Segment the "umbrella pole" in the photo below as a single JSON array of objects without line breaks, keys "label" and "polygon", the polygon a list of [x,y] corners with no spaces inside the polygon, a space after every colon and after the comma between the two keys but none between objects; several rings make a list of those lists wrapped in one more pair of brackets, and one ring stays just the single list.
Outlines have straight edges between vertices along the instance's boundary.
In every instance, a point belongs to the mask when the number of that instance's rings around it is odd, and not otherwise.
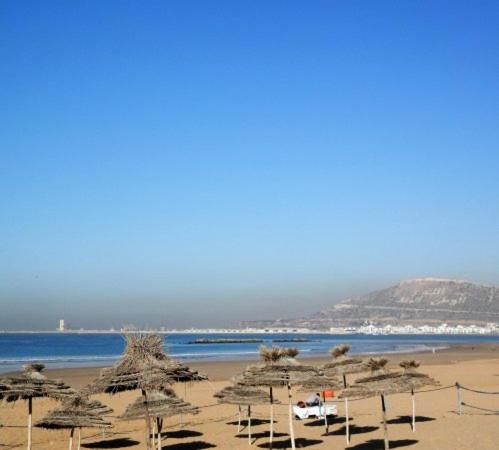
[{"label": "umbrella pole", "polygon": [[[351,444],[350,443],[349,421],[348,403],[348,399],[346,398],[345,398],[345,410],[346,438],[347,445]],[[343,380],[345,390],[347,387],[346,376],[347,375],[343,374]]]},{"label": "umbrella pole", "polygon": [[80,450],[81,446],[81,428],[78,428],[78,441],[77,450]]},{"label": "umbrella pole", "polygon": [[28,400],[28,439],[27,450],[31,450],[32,446],[32,397],[29,397]]},{"label": "umbrella pole", "polygon": [[291,387],[288,380],[287,385],[288,393],[289,413],[289,419],[290,437],[292,450],[295,450],[295,441],[294,434],[293,421],[292,400]]},{"label": "umbrella pole", "polygon": [[241,430],[241,405],[238,405],[238,427],[237,432],[239,433]]},{"label": "umbrella pole", "polygon": [[388,433],[386,415],[386,408],[385,399],[384,395],[381,395],[382,411],[383,428],[384,432],[384,446],[385,450],[389,450],[389,444]]},{"label": "umbrella pole", "polygon": [[[322,405],[324,413],[324,421],[326,433],[326,435],[328,435],[329,427],[327,419],[327,414],[325,396],[323,392],[323,398]],[[319,405],[319,409],[321,407],[320,403]]]},{"label": "umbrella pole", "polygon": [[415,432],[416,430],[416,411],[415,398],[414,389],[412,388],[411,387],[412,406],[412,431]]},{"label": "umbrella pole", "polygon": [[274,421],[274,406],[273,393],[273,389],[274,388],[270,387],[270,428],[269,445],[269,449],[272,450],[273,435]]},{"label": "umbrella pole", "polygon": [[159,418],[159,417],[156,419],[157,423],[157,428],[158,432],[157,437],[157,449],[160,450],[162,449],[162,444],[161,442],[162,438],[161,434],[162,428],[162,419]]},{"label": "umbrella pole", "polygon": [[151,426],[148,407],[146,391],[143,389],[141,390],[145,405],[145,413],[146,435],[146,448],[147,450],[151,450]]},{"label": "umbrella pole", "polygon": [[69,441],[69,450],[72,450],[73,446],[73,440],[74,432],[74,428],[71,428],[70,432]]},{"label": "umbrella pole", "polygon": [[252,442],[251,433],[251,405],[248,405],[248,437],[249,441],[248,443],[250,446]]},{"label": "umbrella pole", "polygon": [[156,448],[156,436],[157,432],[156,428],[157,420],[153,419],[152,420],[152,438],[151,436],[152,441],[152,445],[153,449]]}]

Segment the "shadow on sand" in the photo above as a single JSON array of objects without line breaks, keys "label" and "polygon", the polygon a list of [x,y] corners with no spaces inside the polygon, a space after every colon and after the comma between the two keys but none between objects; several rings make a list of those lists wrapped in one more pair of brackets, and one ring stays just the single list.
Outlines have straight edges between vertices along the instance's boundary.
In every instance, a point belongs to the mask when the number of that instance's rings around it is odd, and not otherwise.
[{"label": "shadow on sand", "polygon": [[80,444],[84,448],[95,449],[104,449],[125,448],[135,446],[141,444],[138,441],[127,438],[115,438],[115,439],[96,441],[98,442]]},{"label": "shadow on sand", "polygon": [[[397,418],[393,419],[387,421],[388,424],[407,424],[411,425],[412,423],[412,416],[406,416],[408,415],[404,416],[398,416]],[[436,419],[432,417],[422,416],[416,416],[416,422],[427,422],[436,420]]]},{"label": "shadow on sand", "polygon": [[[271,420],[264,419],[252,418],[251,422],[252,426],[255,426],[265,424],[269,424]],[[241,426],[243,427],[247,427],[249,421],[245,420],[241,420]],[[228,422],[225,424],[229,425],[233,425],[237,426],[238,425],[238,421],[231,421],[233,422]],[[274,423],[278,423],[278,421],[274,419]]]},{"label": "shadow on sand", "polygon": [[[384,441],[381,439],[375,439],[353,446],[347,448],[350,450],[384,450]],[[420,441],[408,439],[402,440],[390,440],[390,449],[400,448],[403,447],[410,446],[415,444]]]},{"label": "shadow on sand", "polygon": [[[269,431],[263,431],[261,432],[256,432],[251,434],[252,438],[253,441],[253,439],[257,439],[264,438],[262,439],[269,438]],[[288,436],[288,435],[289,434],[285,433],[274,432],[274,438]],[[245,434],[238,434],[234,437],[248,439],[248,435],[247,433]]]},{"label": "shadow on sand", "polygon": [[217,447],[210,443],[203,441],[193,441],[195,442],[190,442],[167,445],[162,446],[162,450],[200,450],[212,448]]},{"label": "shadow on sand", "polygon": [[[323,440],[317,440],[301,438],[296,438],[295,443],[297,448],[303,448],[323,443]],[[272,447],[274,449],[291,449],[291,443],[290,438],[286,440],[278,441],[274,441]],[[259,448],[269,448],[269,443],[267,442],[258,445]]]},{"label": "shadow on sand", "polygon": [[[367,433],[375,431],[379,429],[379,427],[375,426],[364,426],[350,425],[349,429],[350,435],[361,434]],[[329,432],[329,435],[345,435],[346,433],[346,426],[342,426],[344,427]]]},{"label": "shadow on sand", "polygon": [[182,429],[183,430],[170,431],[166,431],[161,434],[165,439],[173,438],[178,439],[193,437],[199,437],[203,435],[203,433],[196,431],[192,430]]},{"label": "shadow on sand", "polygon": [[[328,416],[327,421],[328,425],[331,426],[338,424],[346,423],[345,422],[345,417],[332,416]],[[321,427],[319,426],[325,427],[324,419],[317,419],[312,421],[304,423],[304,426],[311,427]],[[350,422],[354,419],[350,418],[349,418]]]}]

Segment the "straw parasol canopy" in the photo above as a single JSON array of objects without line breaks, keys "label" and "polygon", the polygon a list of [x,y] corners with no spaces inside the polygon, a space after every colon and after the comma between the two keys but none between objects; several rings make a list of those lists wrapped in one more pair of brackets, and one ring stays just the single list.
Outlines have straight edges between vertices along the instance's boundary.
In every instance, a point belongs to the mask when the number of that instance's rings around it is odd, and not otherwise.
[{"label": "straw parasol canopy", "polygon": [[54,410],[41,420],[34,425],[37,427],[52,429],[91,428],[107,428],[112,425],[104,419],[105,415],[111,414],[113,410],[96,400],[89,401],[82,397],[77,396],[64,402],[61,407]]},{"label": "straw parasol canopy", "polygon": [[291,387],[300,385],[321,374],[314,366],[300,364],[295,358],[300,352],[296,349],[287,349],[276,347],[260,347],[260,364],[249,367],[233,380],[237,383],[245,386],[262,387],[270,388],[271,417],[270,424],[270,436],[269,443],[271,449],[273,434],[273,397],[272,388],[277,387],[288,387],[289,420],[291,443],[293,450],[295,446],[293,425],[292,400]]},{"label": "straw parasol canopy", "polygon": [[60,380],[55,380],[47,379],[42,372],[44,368],[43,364],[34,363],[23,366],[23,372],[19,375],[11,376],[3,378],[0,382],[0,398],[7,402],[15,402],[21,400],[28,400],[28,438],[27,449],[31,450],[32,446],[32,402],[34,398],[41,398],[46,397],[58,400],[64,400],[74,395],[75,391]]},{"label": "straw parasol canopy", "polygon": [[407,392],[410,390],[410,386],[404,377],[402,372],[392,372],[387,370],[386,365],[388,361],[384,358],[376,360],[371,358],[366,364],[372,372],[370,376],[357,379],[353,385],[347,388],[341,393],[340,398],[355,398],[359,399],[372,397],[380,395],[381,399],[383,428],[384,430],[384,440],[385,450],[389,450],[389,445],[388,432],[386,418],[386,407],[385,396],[396,393]]},{"label": "straw parasol canopy", "polygon": [[[267,404],[270,402],[270,395],[263,390],[253,387],[241,385],[233,385],[225,388],[213,395],[217,398],[219,403],[224,404],[228,404],[248,406]],[[278,403],[278,401],[274,399],[274,403]]]},{"label": "straw parasol canopy", "polygon": [[126,345],[123,357],[112,367],[103,370],[98,378],[85,389],[88,394],[103,393],[115,394],[124,391],[140,389],[146,406],[145,410],[146,432],[146,445],[149,450],[151,446],[150,440],[151,430],[150,418],[147,414],[147,392],[160,391],[165,389],[175,382],[201,381],[208,378],[190,369],[181,363],[172,359],[163,350],[163,338],[158,334],[151,333],[145,334],[138,333],[125,335]]},{"label": "straw parasol canopy", "polygon": [[239,416],[238,433],[240,429],[240,406],[246,406],[248,411],[248,442],[251,446],[252,437],[251,436],[251,406],[257,405],[281,403],[271,397],[271,394],[255,387],[242,385],[243,384],[236,384],[232,386],[229,386],[214,394],[214,397],[217,398],[219,403],[235,405],[239,406]]},{"label": "straw parasol canopy", "polygon": [[74,395],[75,391],[61,381],[48,379],[42,373],[45,365],[36,363],[23,366],[23,372],[19,375],[6,377],[1,380],[0,385],[4,385],[2,389],[0,386],[0,398],[7,402],[15,402],[19,400],[27,400],[35,398],[47,397],[59,400],[65,399]]},{"label": "straw parasol canopy", "polygon": [[[158,450],[162,449],[161,438],[161,432],[163,424],[163,418],[187,414],[199,414],[199,408],[179,398],[171,388],[167,388],[160,391],[153,391],[144,396],[138,398],[126,408],[126,411],[120,416],[120,420],[131,420],[144,419],[148,422],[150,417],[156,418],[156,427],[157,431],[152,434],[157,436],[157,446]],[[149,439],[147,442],[150,443]]]},{"label": "straw parasol canopy", "polygon": [[163,349],[163,338],[157,334],[130,334],[124,336],[126,341],[126,347],[124,355],[113,367],[101,370],[101,376],[86,388],[89,393],[98,393],[102,392],[112,394],[124,391],[140,389],[147,390],[159,390],[175,382],[201,381],[206,380],[206,376],[202,375],[168,356]]},{"label": "straw parasol canopy", "polygon": [[[348,356],[347,354],[350,349],[350,345],[346,344],[342,344],[331,349],[330,353],[333,359],[331,362],[327,363],[320,368],[326,375],[330,376],[337,375],[342,376],[343,380],[343,388],[347,387],[346,375],[363,372],[367,370],[366,364],[362,359]],[[348,398],[344,397],[345,409],[345,420],[346,428],[345,426],[347,444],[350,444],[349,422],[348,403]]]},{"label": "straw parasol canopy", "polygon": [[187,402],[176,396],[173,390],[167,390],[162,392],[156,391],[147,394],[147,401],[143,397],[139,397],[127,407],[124,413],[120,416],[120,420],[136,420],[145,418],[146,414],[153,417],[163,418],[170,417],[182,414],[195,414],[199,413],[199,408]]},{"label": "straw parasol canopy", "polygon": [[410,386],[411,399],[412,403],[412,429],[414,433],[416,430],[416,418],[415,390],[428,386],[435,386],[439,385],[439,382],[425,374],[418,372],[417,369],[420,365],[420,363],[414,360],[405,360],[398,364],[404,369],[401,377],[405,379],[406,383]]},{"label": "straw parasol canopy", "polygon": [[[73,448],[73,438],[75,429],[81,430],[81,428],[108,428],[112,426],[110,422],[106,421],[103,416],[112,413],[112,409],[95,400],[90,401],[78,395],[65,401],[61,407],[52,411],[44,418],[35,424],[35,426],[48,429],[70,429],[69,440],[69,449]],[[78,443],[78,450],[80,447],[81,434],[79,434]]]}]

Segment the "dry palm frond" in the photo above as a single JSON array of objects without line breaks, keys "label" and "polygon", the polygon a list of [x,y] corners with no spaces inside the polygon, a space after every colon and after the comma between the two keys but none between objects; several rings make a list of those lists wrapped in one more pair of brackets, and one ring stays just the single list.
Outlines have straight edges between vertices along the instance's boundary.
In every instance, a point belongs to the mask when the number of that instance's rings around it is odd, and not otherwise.
[{"label": "dry palm frond", "polygon": [[371,358],[366,362],[366,366],[373,374],[382,371],[386,370],[385,366],[387,365],[388,361],[386,358],[381,358],[377,359]]},{"label": "dry palm frond", "polygon": [[260,346],[259,352],[261,361],[268,364],[274,363],[278,361],[283,358],[284,354],[283,353],[282,348],[273,346],[272,347]]},{"label": "dry palm frond", "polygon": [[341,344],[331,349],[330,352],[333,358],[338,358],[342,356],[346,356],[346,355],[350,349],[350,345],[346,344]]},{"label": "dry palm frond", "polygon": [[288,349],[283,349],[283,350],[285,357],[290,358],[295,358],[298,356],[299,352],[300,351],[296,348],[286,348]]},{"label": "dry palm frond", "polygon": [[414,360],[403,360],[405,361],[401,361],[399,364],[400,367],[407,371],[413,371],[419,367],[421,363]]}]

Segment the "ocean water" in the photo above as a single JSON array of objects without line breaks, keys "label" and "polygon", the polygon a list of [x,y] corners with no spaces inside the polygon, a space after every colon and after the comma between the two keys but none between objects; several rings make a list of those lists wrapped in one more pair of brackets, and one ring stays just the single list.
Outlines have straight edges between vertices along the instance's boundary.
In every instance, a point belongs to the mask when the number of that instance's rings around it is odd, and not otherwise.
[{"label": "ocean water", "polygon": [[[301,358],[327,355],[330,348],[343,342],[350,343],[352,354],[368,354],[414,352],[445,348],[453,344],[490,342],[499,343],[499,336],[490,336],[394,335],[384,336],[313,334],[243,334],[173,334],[164,336],[166,350],[174,357],[186,361],[258,360],[258,343],[212,344],[189,344],[197,338],[220,339],[262,339],[265,345],[279,345],[285,347],[298,347]],[[104,367],[112,364],[121,356],[125,345],[123,337],[119,334],[63,333],[0,333],[0,373],[18,370],[25,364],[31,362],[42,362],[49,368],[84,367]],[[274,341],[294,338],[308,338],[307,342],[276,342]]]}]

